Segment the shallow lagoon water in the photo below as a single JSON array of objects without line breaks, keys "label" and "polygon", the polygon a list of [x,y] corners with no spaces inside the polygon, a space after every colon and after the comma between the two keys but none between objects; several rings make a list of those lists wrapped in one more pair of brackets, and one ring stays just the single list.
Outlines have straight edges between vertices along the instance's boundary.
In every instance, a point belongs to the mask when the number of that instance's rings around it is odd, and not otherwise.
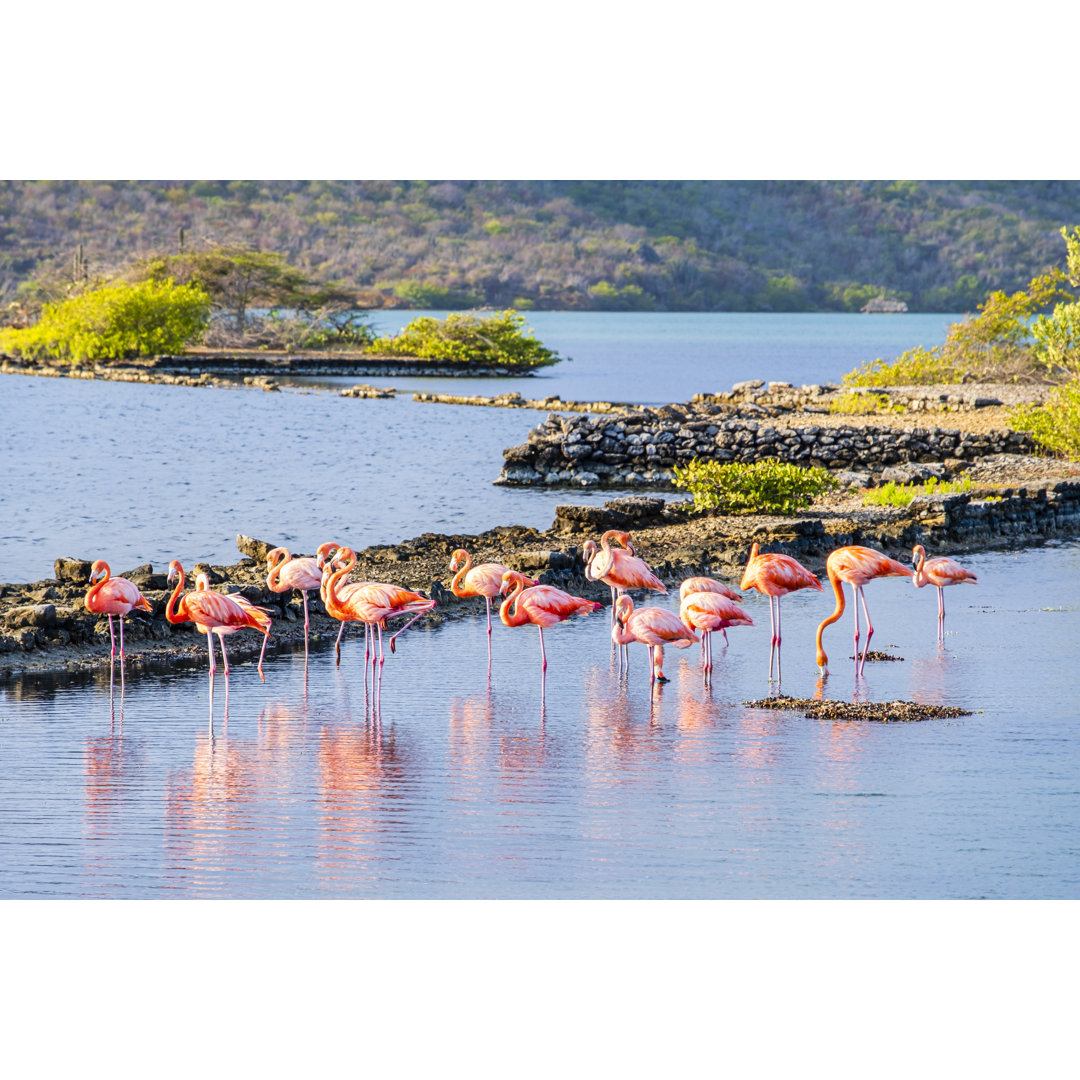
[{"label": "shallow lagoon water", "polygon": [[26,678],[0,691],[0,735],[6,778],[0,794],[0,894],[7,897],[754,898],[1064,898],[1078,895],[1079,746],[1076,736],[1075,642],[1080,631],[1080,543],[965,557],[980,583],[948,590],[945,648],[936,646],[936,595],[893,578],[867,588],[877,647],[905,660],[867,665],[865,679],[853,677],[850,612],[825,633],[832,674],[819,687],[813,652],[814,627],[832,608],[831,595],[803,591],[784,600],[784,692],[790,696],[938,702],[972,709],[970,717],[900,724],[813,721],[791,712],[743,707],[768,694],[768,606],[755,592],[746,598],[756,626],[731,630],[728,649],[717,638],[711,690],[702,681],[696,648],[666,651],[667,684],[650,689],[644,647],[631,645],[629,674],[620,674],[611,654],[606,610],[546,632],[549,666],[542,704],[536,630],[495,626],[493,675],[488,689],[483,613],[406,634],[384,668],[380,710],[364,690],[361,637],[347,633],[340,668],[327,641],[312,653],[306,676],[302,651],[270,659],[263,685],[252,662],[233,668],[226,718],[220,668],[211,726],[206,670],[129,674],[122,705],[105,672],[87,682]]},{"label": "shallow lagoon water", "polygon": [[[741,704],[768,695],[768,605],[755,593],[745,601],[758,625],[731,631],[731,647],[719,648],[711,692],[702,685],[694,650],[667,652],[669,683],[650,693],[643,647],[632,646],[629,678],[613,667],[605,611],[546,633],[550,667],[541,709],[536,631],[497,626],[491,689],[487,691],[483,613],[408,633],[386,667],[379,713],[365,699],[358,640],[349,641],[338,669],[326,644],[315,649],[305,678],[302,652],[270,658],[264,685],[250,663],[233,669],[227,722],[220,678],[211,733],[206,669],[130,673],[121,711],[106,678],[23,678],[0,687],[0,895],[7,897],[756,898],[1073,897],[1077,895],[1078,754],[1076,720],[1080,544],[1066,543],[963,558],[980,576],[979,586],[948,589],[946,649],[935,645],[936,594],[893,579],[868,588],[877,649],[892,646],[904,662],[871,664],[858,684],[852,674],[850,613],[825,636],[833,667],[822,693],[845,700],[921,700],[973,709],[973,716],[903,725],[831,723]],[[557,502],[606,500],[612,493],[518,491],[492,487],[504,447],[522,441],[542,413],[341,399],[329,390],[275,394],[0,376],[5,415],[0,476],[0,581],[49,577],[56,555],[107,556],[118,573],[145,561],[234,562],[237,531],[286,542],[302,552],[331,537],[360,547],[434,531],[476,532],[501,524],[550,525]],[[693,350],[694,326],[662,352],[656,342],[676,324],[659,317],[623,317],[604,333],[600,321],[539,313],[531,320],[541,338],[576,359],[535,380],[446,381],[454,392],[562,393],[564,397],[667,401],[761,375],[803,383],[834,379],[860,361],[942,337],[914,333],[917,321],[824,316],[701,317],[732,331],[745,319],[765,352],[707,363]],[[813,630],[832,606],[830,595],[802,592],[784,600],[784,693],[805,698],[817,692]],[[659,356],[666,375],[655,396],[642,371]],[[867,333],[904,339],[867,344]]]}]

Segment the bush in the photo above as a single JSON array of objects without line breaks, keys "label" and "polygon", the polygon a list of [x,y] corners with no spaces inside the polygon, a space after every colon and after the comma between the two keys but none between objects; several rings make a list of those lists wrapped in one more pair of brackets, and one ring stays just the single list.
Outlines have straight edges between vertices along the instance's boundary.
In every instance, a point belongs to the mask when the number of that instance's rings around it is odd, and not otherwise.
[{"label": "bush", "polygon": [[474,308],[483,302],[483,298],[473,293],[433,283],[424,283],[414,280],[409,280],[392,286],[394,294],[410,303],[413,307],[446,310]]},{"label": "bush", "polygon": [[686,467],[674,466],[675,485],[692,491],[695,511],[713,510],[726,514],[746,514],[765,513],[791,515],[810,505],[815,497],[839,486],[832,474],[820,467],[805,468],[771,459],[750,464],[705,461],[695,458]]},{"label": "bush", "polygon": [[484,318],[472,313],[451,313],[443,320],[427,317],[415,319],[397,336],[376,339],[372,346],[374,351],[390,355],[406,356],[443,362],[460,363],[521,365],[533,367],[554,364],[563,358],[533,338],[531,330],[523,330],[524,317],[512,310]]},{"label": "bush", "polygon": [[892,403],[887,394],[877,394],[860,391],[849,391],[838,394],[829,404],[829,413],[852,415],[860,415],[897,412],[898,413],[906,412],[906,407],[900,403]]},{"label": "bush", "polygon": [[1021,405],[1010,412],[1010,425],[1016,430],[1029,432],[1037,443],[1049,452],[1065,457],[1069,460],[1080,460],[1080,379],[1076,379],[1054,390],[1043,406]]},{"label": "bush", "polygon": [[900,484],[889,482],[866,492],[863,499],[864,505],[873,505],[907,507],[915,496],[936,494],[940,495],[964,492],[970,490],[972,485],[970,477],[963,477],[960,481],[939,482],[935,477],[922,484]]},{"label": "bush", "polygon": [[209,323],[211,299],[196,285],[177,285],[171,280],[134,283],[114,282],[88,291],[66,300],[45,305],[37,323],[29,328],[0,331],[0,350],[16,352],[34,358],[47,357],[70,360],[114,360],[177,351],[201,339]]}]

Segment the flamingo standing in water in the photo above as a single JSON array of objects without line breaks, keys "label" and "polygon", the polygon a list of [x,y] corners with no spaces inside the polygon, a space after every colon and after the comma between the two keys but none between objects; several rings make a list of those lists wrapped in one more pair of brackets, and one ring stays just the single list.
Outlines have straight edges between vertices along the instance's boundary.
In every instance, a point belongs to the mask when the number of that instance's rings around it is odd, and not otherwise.
[{"label": "flamingo standing in water", "polygon": [[[598,580],[610,586],[612,598],[612,621],[614,625],[614,606],[618,596],[630,589],[650,589],[666,594],[668,590],[647,564],[635,554],[627,532],[619,530],[608,530],[601,537],[599,553],[595,541],[589,540],[584,544],[585,578],[594,581]],[[611,547],[611,541],[619,541],[625,550]]]},{"label": "flamingo standing in water", "polygon": [[788,593],[805,588],[812,588],[822,592],[823,587],[819,579],[795,559],[784,554],[774,553],[759,554],[759,545],[756,541],[752,545],[740,587],[744,590],[753,588],[769,596],[771,633],[769,677],[770,683],[773,678],[773,657],[776,661],[776,681],[780,681],[781,674],[780,665],[781,629],[780,610],[780,598]]},{"label": "flamingo standing in water", "polygon": [[[113,627],[113,615],[118,615],[120,640],[121,671],[122,683],[124,679],[124,664],[123,619],[133,608],[152,612],[153,608],[134,583],[123,577],[111,577],[109,565],[103,560],[96,560],[92,565],[90,579],[91,586],[85,597],[85,606],[89,612],[108,615],[111,646],[111,663],[115,660],[116,645]],[[101,573],[102,579],[95,583],[95,579]]]},{"label": "flamingo standing in water", "polygon": [[541,654],[542,688],[546,679],[547,662],[543,638],[543,628],[552,626],[576,614],[590,614],[603,606],[594,601],[574,596],[552,586],[542,585],[526,586],[530,579],[520,572],[509,570],[502,577],[501,590],[505,597],[500,606],[500,619],[506,626],[536,625],[539,631]]},{"label": "flamingo standing in water", "polygon": [[686,648],[700,640],[692,627],[687,627],[673,612],[658,608],[643,608],[635,610],[632,598],[623,594],[616,601],[616,624],[612,631],[612,639],[616,644],[626,646],[635,641],[648,645],[650,669],[650,683],[668,681],[662,671],[664,645],[671,644],[678,648]]},{"label": "flamingo standing in water", "polygon": [[948,586],[966,583],[977,584],[977,576],[950,558],[938,557],[928,560],[923,545],[916,545],[913,549],[914,572],[912,576],[913,585],[917,588],[921,588],[928,584],[935,586],[938,592],[938,640],[942,642],[944,635],[944,619],[945,615],[943,589]]},{"label": "flamingo standing in water", "polygon": [[[356,555],[349,547],[340,547],[324,572],[323,594],[328,614],[342,621],[338,642],[346,622],[356,621],[365,624],[366,628],[374,627],[378,633],[377,661],[380,669],[385,660],[382,642],[382,632],[386,627],[386,620],[397,615],[414,613],[414,617],[390,637],[390,649],[395,652],[395,639],[419,618],[435,608],[436,601],[395,585],[371,582],[361,583],[347,583],[343,581],[356,565]],[[336,655],[340,662],[340,649]]]},{"label": "flamingo standing in water", "polygon": [[[744,601],[741,594],[731,587],[712,578],[704,576],[699,576],[686,579],[680,584],[680,607],[685,597],[693,593],[714,593],[740,604]],[[729,644],[725,626],[711,628],[719,629],[723,637],[725,645]],[[703,656],[705,652],[705,639],[703,638]],[[747,625],[753,625],[751,620]]]},{"label": "flamingo standing in water", "polygon": [[169,566],[168,581],[178,580],[166,606],[166,618],[172,625],[188,621],[194,622],[198,631],[206,634],[209,652],[211,688],[216,667],[213,644],[213,634],[218,636],[223,657],[226,680],[229,674],[229,664],[223,638],[244,628],[256,629],[264,635],[258,666],[260,678],[265,682],[262,664],[273,621],[265,609],[255,606],[242,596],[222,594],[210,590],[208,578],[202,574],[197,577],[197,589],[181,598],[185,580],[184,570],[179,561],[173,560]]},{"label": "flamingo standing in water", "polygon": [[[741,607],[740,603],[716,591],[688,591],[681,595],[679,618],[688,629],[701,631],[703,669],[707,675],[712,669],[711,633],[718,630],[724,634],[724,639],[727,644],[726,627],[740,625],[753,626],[753,621]],[[687,579],[691,582],[702,579]]]},{"label": "flamingo standing in water", "polygon": [[[484,596],[487,612],[488,664],[490,674],[491,660],[492,609],[491,602],[493,598],[500,595],[503,575],[510,572],[510,567],[496,563],[486,563],[473,567],[471,561],[471,555],[463,549],[458,549],[453,552],[450,563],[450,569],[454,576],[451,582],[451,592],[460,598]],[[538,584],[537,580],[524,576],[527,586],[532,587]]]},{"label": "flamingo standing in water", "polygon": [[321,588],[322,568],[317,557],[309,556],[293,558],[287,548],[279,547],[271,550],[267,553],[266,562],[268,572],[267,585],[273,592],[282,593],[295,589],[302,591],[304,609],[305,657],[308,653],[309,617],[307,592]]},{"label": "flamingo standing in water", "polygon": [[[873,630],[862,586],[879,577],[893,576],[912,577],[912,569],[872,549],[860,546],[846,546],[833,551],[827,558],[826,570],[837,600],[836,610],[819,625],[816,636],[817,652],[817,663],[823,674],[828,674],[828,657],[823,648],[822,637],[824,628],[842,617],[845,605],[842,583],[846,582],[852,586],[855,624],[854,637],[856,676],[862,675]],[[861,597],[867,623],[867,631],[863,653],[859,655],[859,627],[858,602]]]}]

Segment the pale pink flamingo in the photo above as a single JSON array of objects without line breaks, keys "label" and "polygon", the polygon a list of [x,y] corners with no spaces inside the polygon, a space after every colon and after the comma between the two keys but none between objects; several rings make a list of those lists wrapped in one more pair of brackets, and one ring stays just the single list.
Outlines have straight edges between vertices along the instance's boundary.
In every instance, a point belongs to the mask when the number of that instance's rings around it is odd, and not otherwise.
[{"label": "pale pink flamingo", "polygon": [[322,570],[317,557],[309,556],[293,558],[287,548],[279,547],[267,552],[266,563],[268,572],[267,585],[273,592],[282,593],[295,589],[301,591],[303,599],[305,639],[305,656],[308,655],[309,616],[307,595],[309,591],[319,589],[322,581]]},{"label": "pale pink flamingo", "polygon": [[[852,586],[855,626],[854,637],[856,676],[862,675],[873,630],[862,586],[878,577],[899,576],[911,578],[912,569],[875,550],[860,546],[846,546],[833,551],[827,558],[826,570],[837,600],[835,611],[819,625],[816,636],[817,652],[817,663],[823,674],[827,674],[828,657],[823,648],[822,637],[825,627],[842,618],[845,604],[842,582]],[[867,624],[867,633],[861,659],[859,653],[859,627],[858,602],[861,597]]]},{"label": "pale pink flamingo", "polygon": [[673,645],[677,648],[686,648],[700,640],[692,627],[687,627],[673,612],[658,608],[642,608],[635,610],[632,598],[622,594],[616,601],[616,624],[612,631],[612,640],[619,645],[626,645],[635,641],[648,645],[650,669],[650,683],[668,681],[662,671],[664,645]]},{"label": "pale pink flamingo", "polygon": [[[630,589],[648,589],[667,594],[667,589],[646,563],[635,555],[628,533],[620,530],[608,530],[601,537],[599,553],[594,541],[590,540],[584,544],[583,553],[585,564],[584,574],[587,580],[601,581],[611,588],[611,626],[615,625],[615,605],[618,597]],[[626,550],[611,547],[612,541],[618,541]]]},{"label": "pale pink flamingo", "polygon": [[711,633],[718,630],[722,632],[729,626],[753,626],[753,621],[737,602],[716,591],[686,592],[681,598],[679,618],[688,629],[701,631],[702,636],[703,668],[706,674],[712,670],[712,656]]},{"label": "pale pink flamingo", "polygon": [[601,608],[601,603],[574,596],[552,586],[544,585],[527,586],[528,578],[520,572],[509,570],[502,577],[501,591],[505,597],[500,606],[500,619],[505,625],[513,627],[528,624],[536,625],[540,636],[542,684],[546,677],[547,663],[543,637],[543,628],[552,626],[567,619],[574,614],[589,614]]},{"label": "pale pink flamingo", "polygon": [[270,617],[265,610],[252,604],[243,596],[222,594],[210,590],[206,575],[198,575],[196,590],[180,598],[185,579],[183,567],[176,559],[169,566],[168,581],[178,580],[166,606],[166,618],[172,625],[188,621],[194,622],[198,631],[206,634],[209,648],[211,688],[216,667],[212,634],[218,635],[223,657],[226,680],[229,674],[229,665],[223,637],[245,628],[252,628],[262,633],[264,638],[258,664],[259,677],[265,682],[262,664],[272,624]]},{"label": "pale pink flamingo", "polygon": [[781,633],[780,597],[804,588],[812,588],[822,592],[823,587],[819,579],[792,557],[777,553],[759,554],[759,545],[756,541],[752,545],[740,586],[744,591],[753,588],[769,597],[771,634],[769,680],[773,680],[773,660],[775,655],[777,682],[781,678],[780,663]]},{"label": "pale pink flamingo", "polygon": [[[115,659],[116,645],[113,627],[113,615],[117,615],[119,623],[121,668],[122,683],[124,678],[123,666],[124,662],[123,619],[133,608],[152,612],[152,606],[134,583],[123,577],[111,577],[109,565],[103,560],[96,560],[92,565],[90,579],[91,586],[85,597],[85,606],[89,612],[108,615],[111,646],[111,662]],[[101,573],[101,580],[95,583],[95,579]]]},{"label": "pale pink flamingo", "polygon": [[[705,576],[699,576],[686,579],[680,584],[680,605],[687,595],[700,592],[713,592],[739,604],[743,603],[743,597],[737,590],[712,578]],[[729,644],[725,627],[719,627],[720,631],[723,637],[725,645]],[[703,658],[705,650],[705,640],[703,636]]]},{"label": "pale pink flamingo", "polygon": [[928,584],[935,586],[938,592],[938,639],[943,641],[945,612],[943,589],[948,586],[966,583],[977,584],[977,576],[950,558],[944,557],[936,557],[927,561],[923,545],[916,545],[913,549],[914,572],[912,576],[913,585],[917,588],[921,588]]},{"label": "pale pink flamingo", "polygon": [[[500,594],[503,575],[511,569],[499,563],[485,563],[473,567],[471,563],[471,555],[463,549],[458,549],[453,552],[450,563],[450,569],[454,576],[451,582],[451,592],[460,598],[484,596],[487,612],[488,657],[489,669],[491,665],[492,599]],[[539,582],[526,576],[525,580],[528,586],[536,586]]]}]

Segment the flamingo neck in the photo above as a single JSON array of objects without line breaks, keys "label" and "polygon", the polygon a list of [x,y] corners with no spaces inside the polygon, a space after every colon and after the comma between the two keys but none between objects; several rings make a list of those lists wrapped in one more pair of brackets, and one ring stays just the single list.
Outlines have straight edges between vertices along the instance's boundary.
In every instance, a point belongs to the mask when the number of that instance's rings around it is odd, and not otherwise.
[{"label": "flamingo neck", "polygon": [[324,601],[330,614],[336,617],[341,617],[335,613],[342,611],[338,595],[338,587],[341,581],[346,578],[355,566],[356,562],[355,556],[350,549],[341,568],[331,573],[326,583]]},{"label": "flamingo neck", "polygon": [[269,588],[274,591],[281,591],[280,575],[284,566],[291,558],[290,554],[287,550],[279,549],[272,556],[272,560],[270,564],[267,582]]},{"label": "flamingo neck", "polygon": [[110,579],[111,575],[110,569],[107,563],[103,563],[102,566],[104,576],[100,581],[92,585],[87,594],[85,601],[87,608],[90,609],[91,605],[96,599],[101,590]]},{"label": "flamingo neck", "polygon": [[517,601],[524,589],[524,581],[518,577],[513,583],[511,590],[502,602],[499,609],[500,620],[507,626],[518,626],[523,625],[529,621],[524,611],[518,610]]},{"label": "flamingo neck", "polygon": [[836,597],[836,607],[833,613],[821,622],[817,630],[816,641],[818,666],[822,668],[826,667],[828,659],[822,644],[822,637],[824,629],[841,618],[845,609],[845,598],[843,590],[843,584],[837,576],[832,568],[827,566],[828,576]]},{"label": "flamingo neck", "polygon": [[451,590],[453,594],[461,598],[467,597],[468,595],[464,588],[463,581],[464,577],[471,567],[472,563],[470,554],[466,553],[463,563],[454,576],[451,583]]},{"label": "flamingo neck", "polygon": [[918,587],[923,587],[928,583],[929,579],[925,572],[926,557],[924,548],[920,546],[915,549],[915,561],[913,577],[914,584]]},{"label": "flamingo neck", "polygon": [[188,621],[186,617],[177,610],[177,606],[180,594],[184,588],[185,578],[183,567],[179,563],[175,563],[178,573],[178,578],[177,583],[167,603],[165,612],[167,621],[174,624]]}]

